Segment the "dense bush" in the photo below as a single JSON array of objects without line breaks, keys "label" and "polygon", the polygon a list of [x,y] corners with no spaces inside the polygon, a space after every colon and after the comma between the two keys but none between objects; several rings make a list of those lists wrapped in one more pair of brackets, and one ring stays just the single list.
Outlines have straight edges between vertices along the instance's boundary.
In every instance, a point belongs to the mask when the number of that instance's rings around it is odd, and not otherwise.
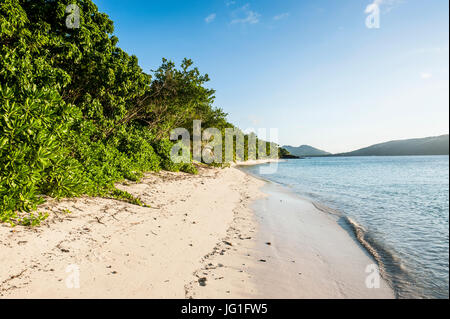
[{"label": "dense bush", "polygon": [[43,200],[43,196],[68,197],[83,194],[115,197],[139,203],[139,201],[114,188],[114,183],[123,179],[138,180],[143,172],[163,169],[196,173],[195,167],[190,164],[175,164],[170,161],[171,142],[167,140],[169,131],[176,125],[187,123],[194,117],[225,123],[225,114],[211,106],[214,92],[203,86],[209,77],[201,75],[188,59],[178,71],[172,62],[164,60],[162,65],[155,73],[155,81],[139,67],[137,58],[128,54],[116,46],[118,40],[113,34],[113,22],[89,0],[75,1],[81,10],[81,23],[78,29],[67,29],[65,8],[73,1],[53,0],[1,0],[0,9],[0,221],[35,225],[46,216],[31,213]]},{"label": "dense bush", "polygon": [[[144,172],[162,170],[198,172],[193,164],[174,164],[169,157],[173,143],[168,140],[170,130],[179,127],[192,128],[192,120],[202,120],[204,127],[215,127],[222,130],[233,126],[226,121],[226,114],[213,106],[215,92],[204,85],[210,79],[194,68],[191,60],[185,59],[178,70],[173,62],[163,59],[162,64],[152,75],[144,73],[138,64],[138,60],[117,47],[118,39],[113,34],[113,24],[106,14],[100,13],[92,0],[1,0],[0,8],[0,221],[13,224],[36,225],[47,216],[32,213],[43,200],[45,195],[57,198],[76,196],[83,194],[118,198],[143,206],[140,200],[114,187],[114,183],[125,179],[137,181]],[[72,29],[66,26],[66,6],[75,2],[80,9],[80,27]]]}]

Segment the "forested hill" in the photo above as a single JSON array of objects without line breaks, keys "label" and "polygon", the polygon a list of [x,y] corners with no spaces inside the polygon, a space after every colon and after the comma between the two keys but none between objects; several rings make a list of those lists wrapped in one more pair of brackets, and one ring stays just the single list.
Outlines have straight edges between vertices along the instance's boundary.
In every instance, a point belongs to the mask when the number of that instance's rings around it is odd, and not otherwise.
[{"label": "forested hill", "polygon": [[374,145],[351,152],[338,154],[336,156],[395,156],[418,155],[449,155],[449,134],[440,136],[423,138],[391,141]]},{"label": "forested hill", "polygon": [[297,156],[320,156],[329,155],[331,154],[327,152],[313,147],[308,145],[302,145],[298,147],[295,147],[286,145],[282,147],[287,150],[291,154]]}]

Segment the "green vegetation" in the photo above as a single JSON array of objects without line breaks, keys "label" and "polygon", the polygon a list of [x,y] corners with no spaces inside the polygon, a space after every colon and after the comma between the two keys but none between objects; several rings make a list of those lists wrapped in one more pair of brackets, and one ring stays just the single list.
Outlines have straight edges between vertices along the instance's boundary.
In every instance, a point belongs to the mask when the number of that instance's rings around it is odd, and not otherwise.
[{"label": "green vegetation", "polygon": [[[118,40],[113,34],[113,23],[106,14],[100,13],[92,0],[71,1],[67,0],[1,0],[0,9],[0,222],[35,226],[47,217],[44,213],[33,214],[45,195],[57,198],[85,195],[117,198],[139,205],[144,205],[140,200],[114,187],[115,182],[126,180],[138,181],[144,172],[162,170],[183,171],[195,174],[197,170],[193,164],[176,164],[169,159],[173,143],[168,140],[170,131],[178,126],[192,129],[192,120],[201,120],[204,127],[215,127],[221,130],[234,127],[226,121],[226,113],[213,106],[215,92],[204,85],[210,79],[194,67],[191,60],[185,59],[178,69],[173,62],[163,59],[161,67],[147,75],[139,66],[137,57],[129,55],[117,46]],[[80,9],[80,28],[71,29],[66,26],[66,6],[75,2]]]},{"label": "green vegetation", "polygon": [[295,156],[303,157],[306,156],[322,156],[331,155],[331,154],[327,152],[313,147],[308,145],[302,145],[298,147],[286,146],[281,147],[291,154]]},{"label": "green vegetation", "polygon": [[297,159],[301,157],[294,155],[293,156],[290,152],[284,148],[280,147],[278,150],[278,157],[282,159]]},{"label": "green vegetation", "polygon": [[58,198],[84,194],[120,198],[141,205],[140,201],[114,188],[114,182],[126,179],[137,181],[145,171],[166,170],[196,172],[194,165],[171,163],[170,158],[171,142],[167,140],[169,131],[175,127],[189,124],[195,118],[217,127],[227,125],[223,111],[212,107],[215,92],[205,87],[208,77],[192,67],[192,61],[186,59],[178,70],[172,62],[164,60],[162,66],[152,76],[143,72],[135,56],[130,56],[117,46],[118,39],[113,34],[113,24],[106,14],[100,13],[91,0],[77,1],[81,15],[80,29],[68,29],[65,24],[68,1],[24,0],[5,0],[0,3],[0,197],[0,221],[30,225],[38,224],[46,216],[30,214],[24,217],[17,212],[32,212],[43,200],[43,194]]}]

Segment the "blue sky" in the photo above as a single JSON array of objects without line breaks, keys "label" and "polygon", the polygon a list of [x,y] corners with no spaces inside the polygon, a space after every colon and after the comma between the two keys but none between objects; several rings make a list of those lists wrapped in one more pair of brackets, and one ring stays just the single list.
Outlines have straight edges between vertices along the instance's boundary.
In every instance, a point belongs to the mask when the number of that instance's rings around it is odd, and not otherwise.
[{"label": "blue sky", "polygon": [[[279,128],[279,144],[307,144],[333,152],[347,151],[389,140],[447,134],[449,129],[449,2],[445,0],[261,0],[254,1],[226,0],[94,0],[101,11],[107,13],[115,23],[115,33],[120,39],[119,45],[129,53],[137,56],[143,69],[147,72],[158,67],[163,56],[178,63],[185,57],[192,58],[202,73],[208,73],[212,80],[208,85],[217,90],[216,106],[223,108],[229,115],[228,120],[243,129],[252,128]],[[367,29],[365,8],[374,1],[381,8],[380,29]]]}]

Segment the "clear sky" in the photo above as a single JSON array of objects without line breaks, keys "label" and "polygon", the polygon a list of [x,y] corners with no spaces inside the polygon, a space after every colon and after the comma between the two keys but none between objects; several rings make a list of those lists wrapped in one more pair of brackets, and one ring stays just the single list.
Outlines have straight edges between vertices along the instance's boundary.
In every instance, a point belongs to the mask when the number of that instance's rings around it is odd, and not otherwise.
[{"label": "clear sky", "polygon": [[[163,56],[178,63],[185,57],[192,58],[202,73],[208,73],[212,80],[208,85],[217,90],[216,105],[229,114],[229,121],[241,128],[279,128],[279,144],[301,145],[307,144],[332,152],[348,151],[388,140],[448,134],[449,128],[449,0],[441,0],[230,0],[94,0],[101,12],[106,12],[115,23],[115,33],[120,39],[119,45],[126,51],[137,56],[143,69],[147,72],[158,67]],[[374,1],[381,8],[380,28],[367,29],[365,9]]]}]

